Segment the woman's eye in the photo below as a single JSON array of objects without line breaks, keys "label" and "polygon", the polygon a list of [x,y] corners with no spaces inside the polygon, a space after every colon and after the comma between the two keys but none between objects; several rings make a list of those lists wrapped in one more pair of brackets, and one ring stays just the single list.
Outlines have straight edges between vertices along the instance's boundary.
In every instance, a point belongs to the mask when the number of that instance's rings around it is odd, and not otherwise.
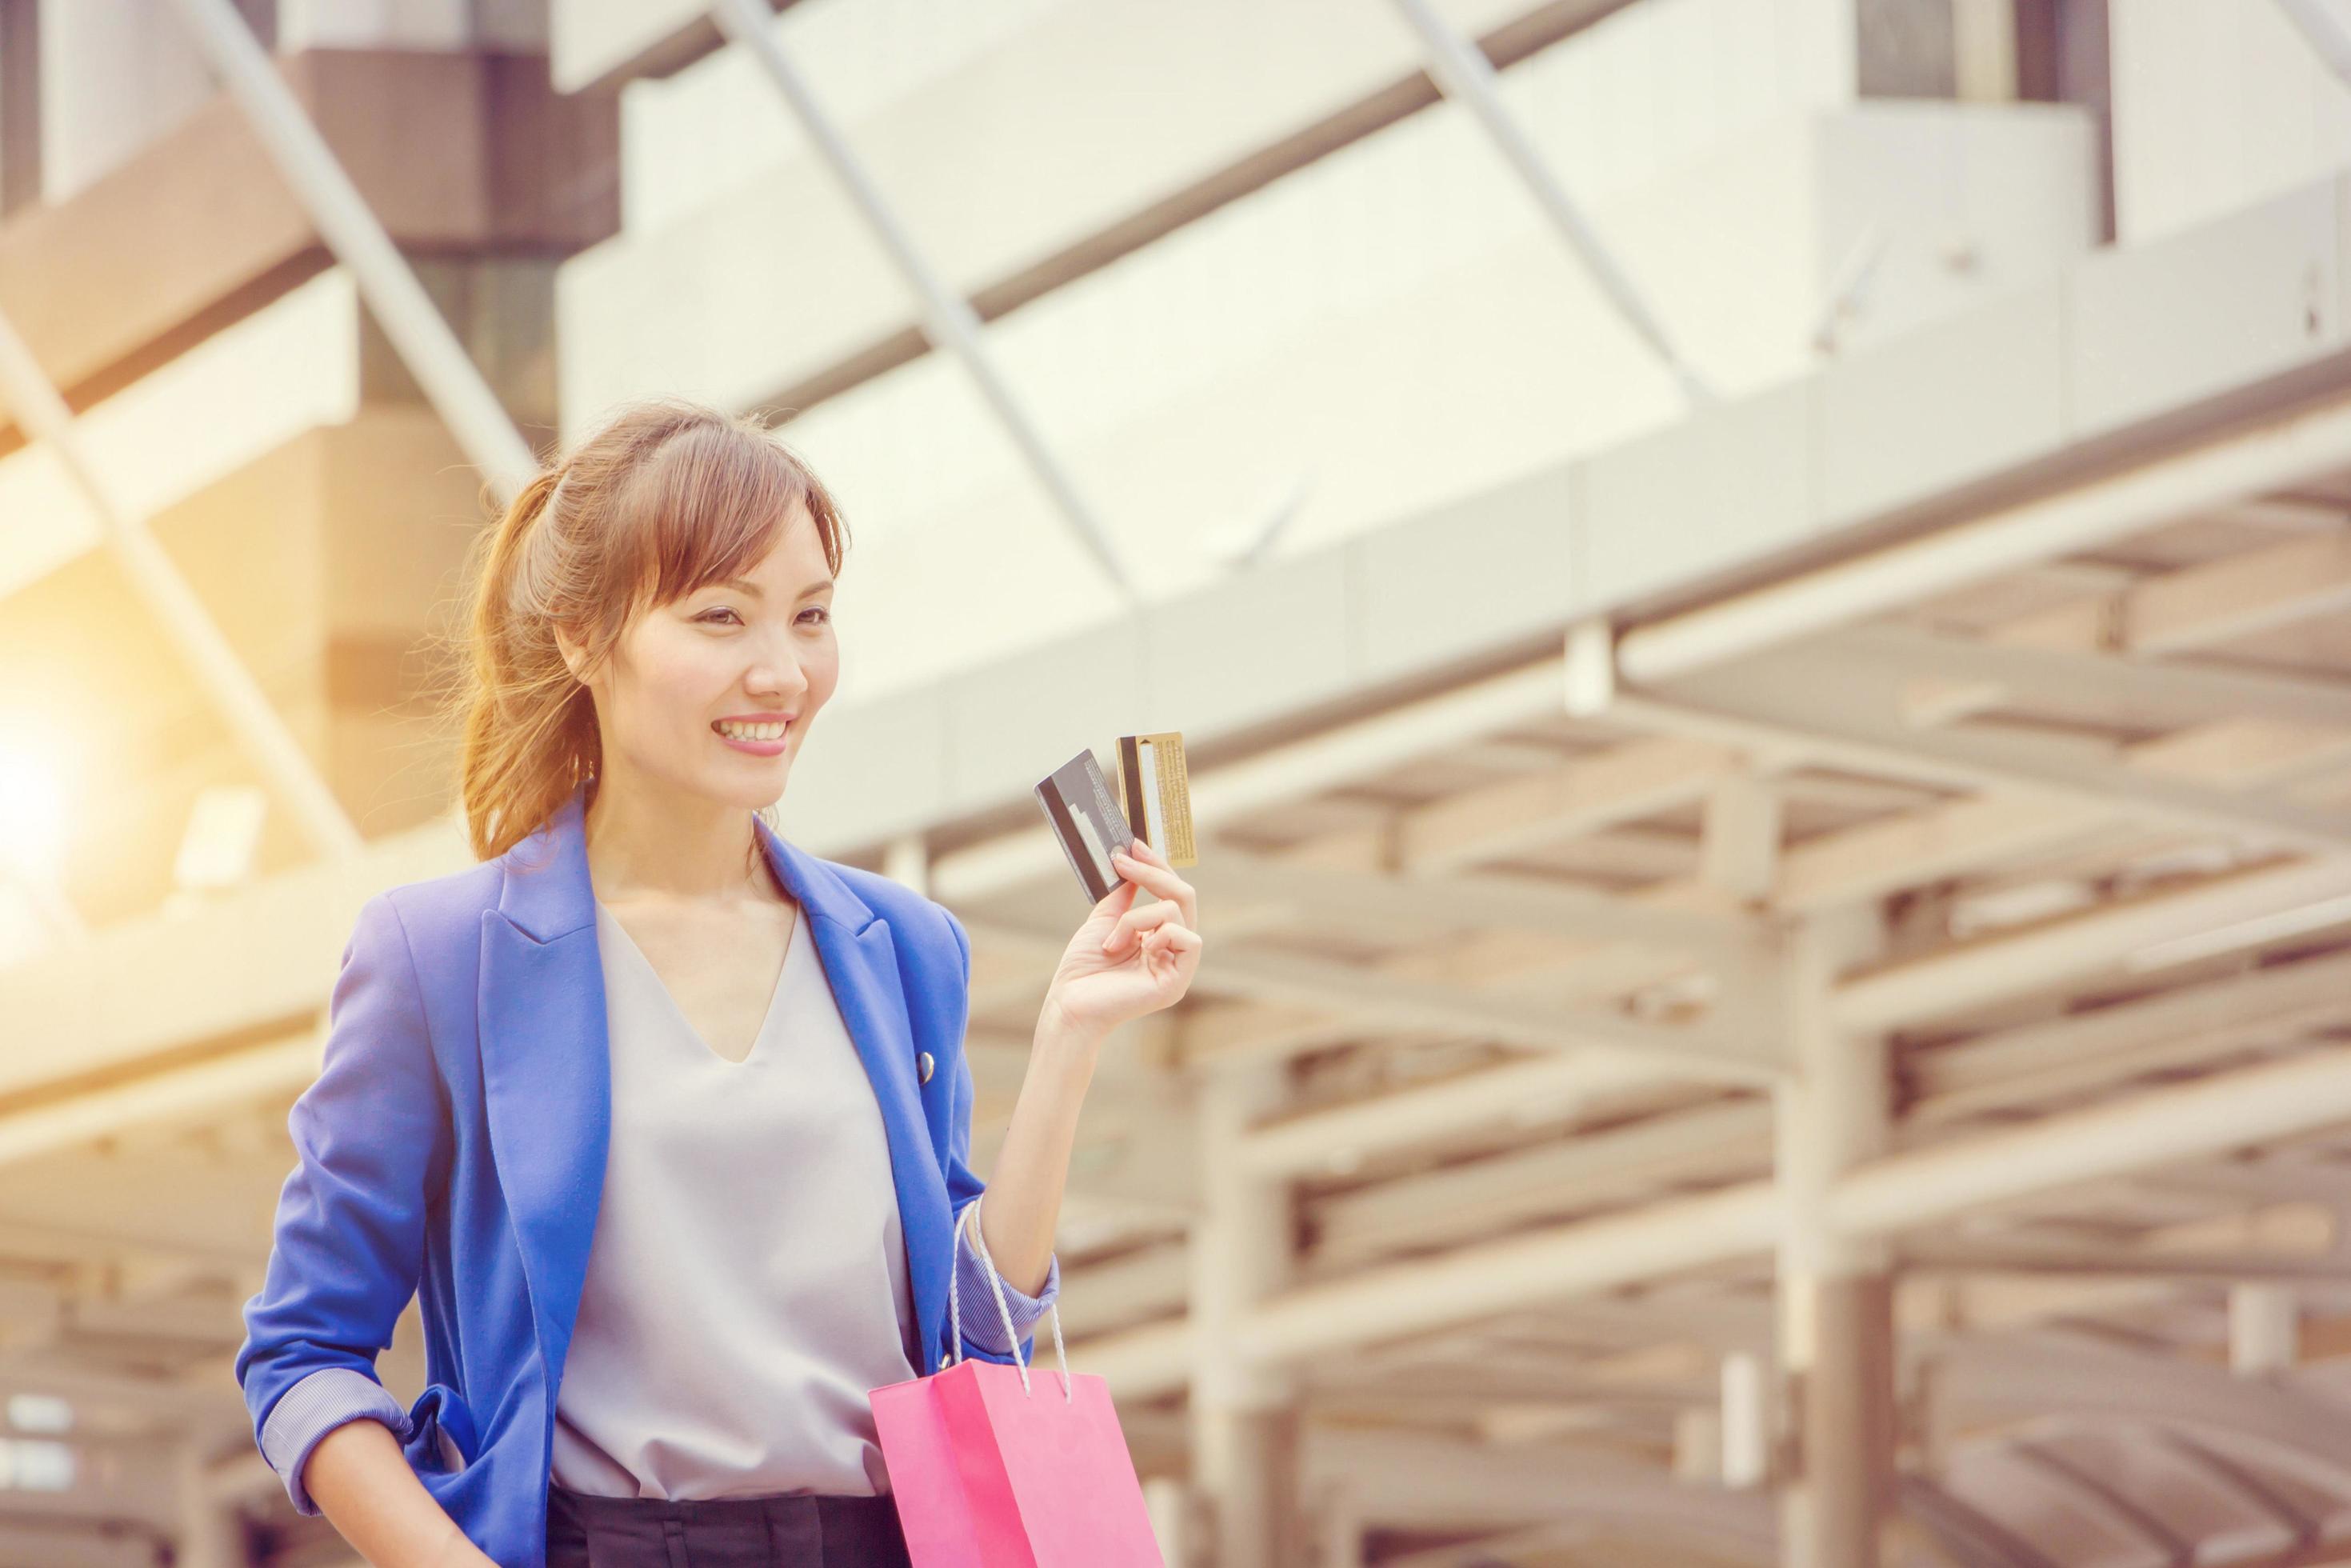
[{"label": "woman's eye", "polygon": [[722,616],[732,617],[739,623],[740,618],[729,608],[720,607],[696,616],[695,620],[699,622],[712,624],[723,624],[716,617]]},{"label": "woman's eye", "polygon": [[[802,612],[801,620],[808,624],[821,625],[829,623],[831,620],[831,614],[828,607],[820,606],[811,606]],[[812,622],[810,617],[815,618]]]}]

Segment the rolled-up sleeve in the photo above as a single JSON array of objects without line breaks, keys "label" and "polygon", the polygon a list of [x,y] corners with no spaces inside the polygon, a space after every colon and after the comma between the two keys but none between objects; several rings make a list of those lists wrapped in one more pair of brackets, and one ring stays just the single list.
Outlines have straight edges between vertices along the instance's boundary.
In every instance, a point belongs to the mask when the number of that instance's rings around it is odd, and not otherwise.
[{"label": "rolled-up sleeve", "polygon": [[325,1367],[308,1375],[276,1401],[258,1439],[265,1458],[280,1477],[298,1512],[309,1516],[319,1512],[302,1482],[303,1469],[312,1450],[330,1431],[355,1419],[373,1419],[384,1425],[404,1444],[412,1433],[407,1410],[372,1377],[347,1367]]},{"label": "rolled-up sleeve", "polygon": [[968,1232],[971,1227],[958,1226],[956,1264],[964,1338],[973,1348],[995,1355],[1009,1355],[1016,1342],[1028,1340],[1034,1327],[1057,1302],[1060,1281],[1058,1255],[1050,1260],[1047,1276],[1037,1296],[1030,1296],[998,1276],[1003,1291],[1005,1311],[1009,1311],[1014,1336],[1006,1337],[1004,1318],[990,1285],[988,1265],[981,1260]]}]

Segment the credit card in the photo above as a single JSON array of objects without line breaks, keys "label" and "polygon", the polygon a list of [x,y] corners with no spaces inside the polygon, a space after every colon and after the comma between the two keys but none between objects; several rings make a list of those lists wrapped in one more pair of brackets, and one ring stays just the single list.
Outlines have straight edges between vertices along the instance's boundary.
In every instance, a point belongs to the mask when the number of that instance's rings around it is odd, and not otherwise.
[{"label": "credit card", "polygon": [[1121,800],[1135,836],[1159,849],[1172,867],[1187,867],[1196,863],[1186,764],[1182,735],[1177,731],[1120,737],[1116,744]]},{"label": "credit card", "polygon": [[1078,754],[1039,783],[1035,789],[1051,829],[1092,902],[1100,902],[1122,882],[1111,861],[1112,853],[1126,850],[1134,838],[1091,750]]}]

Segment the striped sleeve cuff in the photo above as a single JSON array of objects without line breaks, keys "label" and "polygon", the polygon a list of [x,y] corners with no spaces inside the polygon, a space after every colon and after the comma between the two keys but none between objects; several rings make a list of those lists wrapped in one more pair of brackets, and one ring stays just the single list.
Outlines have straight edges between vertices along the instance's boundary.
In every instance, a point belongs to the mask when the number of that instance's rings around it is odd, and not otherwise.
[{"label": "striped sleeve cuff", "polygon": [[[977,1256],[967,1232],[959,1230],[956,1260],[965,1340],[974,1347],[996,1354],[1011,1355],[1015,1346],[1005,1340],[1005,1328],[989,1281],[988,1270]],[[1060,1281],[1058,1254],[1050,1259],[1048,1275],[1039,1293],[1033,1298],[1003,1281],[1003,1293],[1018,1338],[1025,1339],[1057,1301]]]},{"label": "striped sleeve cuff", "polygon": [[406,1409],[374,1379],[350,1367],[325,1367],[304,1377],[279,1397],[265,1423],[259,1442],[263,1457],[282,1478],[297,1512],[311,1516],[320,1512],[301,1484],[301,1469],[317,1444],[332,1429],[356,1418],[376,1419],[385,1425],[404,1443],[411,1433]]}]

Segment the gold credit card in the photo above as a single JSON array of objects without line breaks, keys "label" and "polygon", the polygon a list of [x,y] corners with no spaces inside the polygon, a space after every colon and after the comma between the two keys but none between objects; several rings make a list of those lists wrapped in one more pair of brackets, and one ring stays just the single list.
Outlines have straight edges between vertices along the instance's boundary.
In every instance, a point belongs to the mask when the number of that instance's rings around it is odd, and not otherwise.
[{"label": "gold credit card", "polygon": [[1186,867],[1197,863],[1184,742],[1179,732],[1122,736],[1116,744],[1119,792],[1125,818],[1134,835],[1159,849],[1172,867]]}]

